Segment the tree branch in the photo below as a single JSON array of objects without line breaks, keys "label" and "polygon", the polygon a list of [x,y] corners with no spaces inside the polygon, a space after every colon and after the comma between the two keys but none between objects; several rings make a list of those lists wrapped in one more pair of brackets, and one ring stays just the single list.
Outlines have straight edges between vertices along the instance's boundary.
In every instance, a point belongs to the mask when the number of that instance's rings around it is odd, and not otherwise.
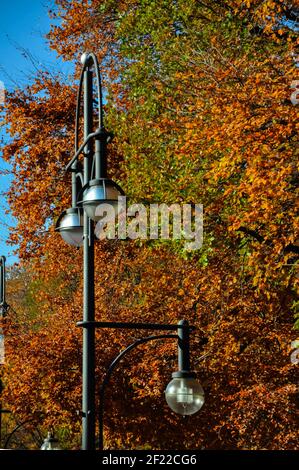
[{"label": "tree branch", "polygon": [[[261,243],[265,242],[265,241],[264,237],[259,234],[256,230],[254,230],[241,226],[238,230],[246,234],[251,236]],[[286,253],[292,253],[299,254],[299,246],[294,244],[288,244],[284,249],[283,251]],[[268,241],[267,244],[270,244]]]}]

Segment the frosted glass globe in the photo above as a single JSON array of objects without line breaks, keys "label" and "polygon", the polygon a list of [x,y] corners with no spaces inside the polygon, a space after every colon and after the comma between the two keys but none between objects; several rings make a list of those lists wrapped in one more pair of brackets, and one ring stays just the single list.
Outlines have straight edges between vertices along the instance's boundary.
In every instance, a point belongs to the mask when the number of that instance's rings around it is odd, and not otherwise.
[{"label": "frosted glass globe", "polygon": [[171,380],[167,387],[165,391],[165,395],[167,403],[172,410],[177,413],[183,415],[191,415],[199,411],[202,407],[204,403],[204,391],[200,383],[194,378],[185,377],[183,378],[175,378]]}]

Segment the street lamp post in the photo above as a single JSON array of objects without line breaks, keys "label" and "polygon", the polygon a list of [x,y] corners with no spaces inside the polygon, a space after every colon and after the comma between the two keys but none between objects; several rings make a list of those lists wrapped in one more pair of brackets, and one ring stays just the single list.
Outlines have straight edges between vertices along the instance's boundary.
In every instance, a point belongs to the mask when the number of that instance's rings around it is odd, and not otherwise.
[{"label": "street lamp post", "polygon": [[[82,436],[82,449],[86,450],[95,448],[95,332],[92,330],[83,330],[83,365],[82,371],[83,375],[82,420],[83,431]],[[93,223],[84,210],[83,217],[83,279],[84,283],[83,292],[83,317],[84,321],[94,321],[94,301],[94,236]],[[93,74],[90,68],[90,61],[86,58],[87,65],[83,72],[84,94],[84,141],[93,130],[93,109],[92,96]],[[84,152],[84,160],[83,183],[88,185],[91,175],[91,169],[93,148],[91,139],[86,145]]]},{"label": "street lamp post", "polygon": [[[107,177],[107,146],[113,135],[105,130],[103,119],[103,105],[101,79],[97,57],[92,53],[84,53],[81,58],[83,67],[80,78],[77,101],[75,135],[75,154],[67,165],[66,170],[72,172],[72,207],[64,211],[57,220],[56,229],[67,243],[74,246],[83,246],[83,321],[77,324],[83,328],[82,396],[82,450],[95,450],[95,444],[95,328],[118,328],[168,330],[178,330],[178,335],[166,335],[154,336],[138,340],[117,356],[109,368],[101,389],[100,432],[100,444],[102,448],[104,392],[112,371],[124,354],[139,344],[144,342],[168,337],[177,338],[179,345],[179,371],[173,375],[173,381],[179,381],[166,390],[166,399],[170,407],[177,412],[186,411],[188,407],[173,407],[171,397],[174,393],[181,396],[182,403],[187,403],[185,399],[191,389],[188,400],[195,389],[193,382],[191,388],[186,387],[186,383],[196,379],[194,373],[190,372],[189,349],[189,340],[190,326],[185,322],[175,325],[146,324],[103,322],[95,322],[94,269],[94,223],[100,219],[97,209],[101,203],[108,203],[118,212],[118,197],[124,194],[120,187]],[[93,80],[95,74],[97,84],[98,126],[93,132]],[[83,92],[84,126],[84,142],[79,146],[78,132],[80,121],[80,109],[82,92]],[[79,162],[79,157],[83,153],[83,170]],[[203,390],[202,400],[197,403],[203,405]]]},{"label": "street lamp post", "polygon": [[6,302],[6,260],[5,256],[1,256],[0,259],[0,316],[4,317],[5,316],[7,312],[8,306]]},{"label": "street lamp post", "polygon": [[[6,260],[5,256],[1,256],[0,259],[0,318],[5,318],[8,308],[8,304],[6,302],[6,271],[5,266]],[[5,414],[10,413],[10,411],[2,408],[2,402],[1,397],[3,389],[3,385],[0,377],[0,449],[2,444],[2,415]],[[4,329],[0,328],[0,364],[4,363],[4,339],[3,330]]]},{"label": "street lamp post", "polygon": [[[6,270],[5,266],[6,260],[5,256],[1,256],[0,259],[0,318],[5,318],[6,315],[8,310],[8,305],[6,302]],[[4,361],[4,340],[3,329],[4,328],[0,327],[0,363],[1,365]],[[0,421],[1,419],[1,412],[0,414]],[[0,429],[1,427],[1,422],[0,424]]]},{"label": "street lamp post", "polygon": [[201,385],[196,379],[196,374],[190,370],[190,357],[189,334],[193,329],[186,320],[182,320],[177,324],[132,323],[108,322],[78,322],[77,325],[84,328],[97,329],[95,328],[106,329],[154,330],[161,331],[170,331],[177,330],[177,334],[162,334],[149,336],[138,339],[120,352],[107,368],[106,374],[100,388],[99,428],[99,450],[103,450],[104,446],[104,417],[105,393],[113,371],[124,356],[133,349],[144,343],[164,339],[177,339],[178,343],[178,371],[173,373],[173,379],[168,385],[165,391],[166,400],[171,409],[177,413],[184,416],[193,414],[200,410],[204,403],[204,392]]},{"label": "street lamp post", "polygon": [[[83,54],[81,59],[83,66],[80,79],[77,101],[75,139],[75,155],[65,169],[72,172],[72,207],[63,212],[56,223],[56,230],[60,232],[64,240],[71,245],[81,246],[83,241],[83,321],[90,322],[94,321],[94,223],[92,219],[96,219],[96,207],[103,201],[117,203],[118,197],[122,192],[118,186],[106,177],[106,146],[112,135],[106,131],[103,122],[102,88],[98,62],[96,56],[91,54]],[[95,446],[95,330],[90,328],[83,331],[82,394],[82,450],[93,450]],[[98,119],[98,129],[93,133],[93,76],[94,72],[97,81]],[[80,121],[80,109],[82,92],[83,90],[84,126],[84,141],[79,148],[78,132]],[[83,173],[77,160],[83,152]]]}]

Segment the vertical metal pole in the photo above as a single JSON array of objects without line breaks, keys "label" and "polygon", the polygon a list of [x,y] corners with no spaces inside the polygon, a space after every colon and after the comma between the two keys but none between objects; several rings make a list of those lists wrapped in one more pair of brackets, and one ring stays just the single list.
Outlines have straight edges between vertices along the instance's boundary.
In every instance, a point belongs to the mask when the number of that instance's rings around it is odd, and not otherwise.
[{"label": "vertical metal pole", "polygon": [[102,133],[96,138],[95,143],[95,179],[106,178],[107,176],[107,153],[106,149],[107,145],[107,134],[103,127],[102,129]]},{"label": "vertical metal pole", "polygon": [[181,328],[178,328],[178,370],[181,371],[190,371],[190,331],[189,322],[186,320],[180,320],[178,324]]},{"label": "vertical metal pole", "polygon": [[[1,317],[4,313],[5,305],[5,258],[3,255],[0,259],[0,311]],[[1,449],[2,439],[2,401],[0,401],[0,447]],[[1,327],[0,332],[0,348],[3,347],[3,331]],[[1,397],[3,389],[3,387],[1,379],[0,380],[0,397]],[[0,354],[1,356],[1,352],[0,350]]]},{"label": "vertical metal pole", "polygon": [[[6,316],[7,312],[8,306],[6,302],[6,273],[5,264],[6,260],[5,256],[1,256],[0,261],[0,317],[4,318]],[[0,328],[0,364],[4,364],[4,335],[3,328]],[[2,412],[0,412],[0,417],[2,421]],[[1,423],[0,425],[0,431],[1,429]],[[1,405],[1,409],[2,411],[2,407]]]},{"label": "vertical metal pole", "polygon": [[[92,328],[83,328],[83,369],[82,392],[82,450],[95,450],[95,330]],[[94,321],[94,236],[93,223],[84,212],[83,235],[83,255],[84,259],[83,278],[83,321]],[[92,77],[92,71],[87,68],[84,73],[84,140],[92,131],[93,124]],[[88,183],[91,175],[92,159],[92,144],[89,142],[84,150],[84,184]]]},{"label": "vertical metal pole", "polygon": [[72,166],[71,168],[72,172],[72,206],[73,208],[77,206],[77,178],[76,174],[77,168],[77,160]]}]

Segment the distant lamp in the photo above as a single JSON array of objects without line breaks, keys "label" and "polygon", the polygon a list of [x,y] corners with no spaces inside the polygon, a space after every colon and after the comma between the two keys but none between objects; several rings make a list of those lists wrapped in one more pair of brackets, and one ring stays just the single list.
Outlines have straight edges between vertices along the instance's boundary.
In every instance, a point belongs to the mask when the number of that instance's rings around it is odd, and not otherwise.
[{"label": "distant lamp", "polygon": [[82,189],[80,193],[82,194],[82,201],[79,201],[78,204],[82,205],[86,213],[89,218],[96,222],[100,220],[102,216],[97,214],[96,208],[103,203],[112,205],[115,211],[116,216],[119,213],[120,209],[118,197],[125,194],[121,188],[112,180],[105,178],[91,180],[87,185],[85,185]]},{"label": "distant lamp", "polygon": [[53,432],[48,432],[47,439],[46,437],[41,447],[41,450],[62,450],[59,444],[59,443],[58,439],[56,439]]},{"label": "distant lamp", "polygon": [[82,208],[74,207],[63,211],[57,221],[55,230],[59,232],[65,242],[73,246],[80,247],[83,243],[83,212]]},{"label": "distant lamp", "polygon": [[186,373],[182,372],[177,372],[171,375],[173,378],[165,390],[165,397],[168,405],[174,412],[184,416],[194,414],[200,410],[204,403],[204,391],[201,385],[197,379],[195,373],[191,372]]}]

